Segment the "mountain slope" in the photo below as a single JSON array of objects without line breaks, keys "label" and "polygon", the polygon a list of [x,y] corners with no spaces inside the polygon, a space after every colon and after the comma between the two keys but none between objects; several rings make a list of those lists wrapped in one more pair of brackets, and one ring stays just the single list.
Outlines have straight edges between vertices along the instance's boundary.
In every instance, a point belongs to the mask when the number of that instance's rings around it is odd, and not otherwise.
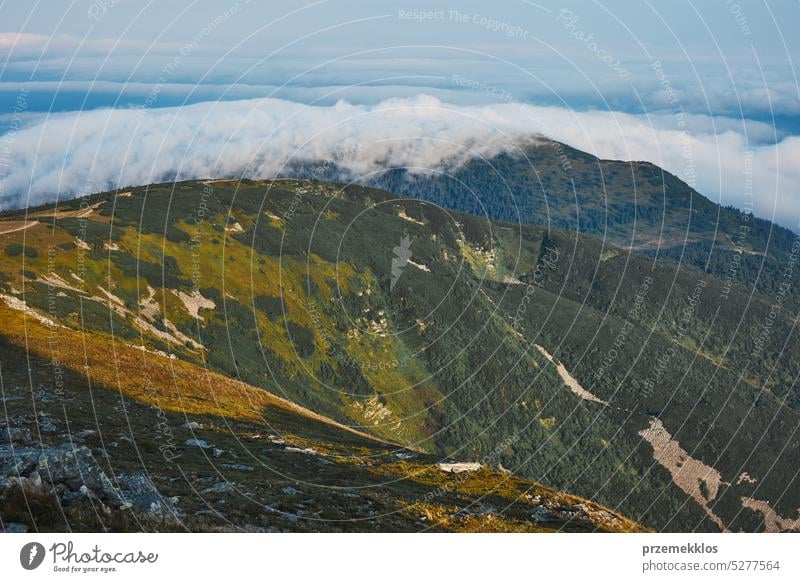
[{"label": "mountain slope", "polygon": [[[158,185],[98,195],[60,205],[7,216],[0,266],[3,300],[13,309],[33,308],[39,317],[128,346],[171,355],[187,365],[202,366],[280,396],[356,430],[433,456],[477,461],[607,505],[652,528],[680,531],[728,529],[754,531],[765,528],[764,502],[789,521],[798,506],[797,371],[797,346],[781,334],[793,331],[793,315],[780,310],[770,321],[773,332],[761,337],[762,321],[773,312],[774,297],[734,285],[723,294],[724,282],[700,270],[640,255],[591,237],[529,225],[494,222],[365,187],[284,180],[259,182],[208,181]],[[756,355],[752,338],[762,338]]]},{"label": "mountain slope", "polygon": [[[475,157],[464,164],[423,173],[388,167],[382,172],[359,177],[332,164],[294,165],[286,173],[294,177],[314,177],[333,181],[361,183],[485,218],[525,224],[536,224],[595,235],[615,245],[649,255],[666,257],[701,268],[718,277],[756,288],[759,292],[775,292],[782,281],[782,267],[791,255],[796,236],[787,229],[733,208],[720,206],[675,176],[650,162],[627,162],[601,159],[556,141],[541,138],[529,143],[521,144],[514,150],[485,159]],[[792,303],[797,306],[798,295],[792,290]],[[800,280],[796,274],[792,278],[795,287]]]},{"label": "mountain slope", "polygon": [[[11,442],[0,445],[0,526],[21,525],[40,531],[154,530],[347,531],[639,531],[640,526],[596,504],[478,465],[462,474],[428,456],[399,447],[348,428],[265,392],[179,360],[139,350],[100,334],[82,333],[40,321],[8,307],[0,307],[3,329],[0,339],[6,436]],[[103,471],[105,484],[95,486],[89,475]],[[76,463],[63,462],[60,450],[76,456]],[[77,490],[75,483],[90,486],[87,492]]]}]

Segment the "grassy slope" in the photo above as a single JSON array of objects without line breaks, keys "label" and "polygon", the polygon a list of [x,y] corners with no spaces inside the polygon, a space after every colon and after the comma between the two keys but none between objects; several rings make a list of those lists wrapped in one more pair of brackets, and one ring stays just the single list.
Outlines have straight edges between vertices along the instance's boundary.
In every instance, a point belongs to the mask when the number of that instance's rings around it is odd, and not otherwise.
[{"label": "grassy slope", "polygon": [[[463,478],[448,475],[430,464],[434,460],[424,456],[402,461],[393,454],[403,449],[345,427],[266,392],[182,361],[135,350],[126,344],[98,334],[82,333],[62,328],[50,328],[16,310],[0,306],[4,417],[34,430],[46,445],[57,437],[37,431],[36,415],[52,418],[60,429],[76,434],[85,429],[98,431],[89,442],[104,452],[103,463],[110,476],[146,470],[164,496],[178,496],[182,515],[177,521],[156,519],[133,514],[104,516],[89,512],[59,511],[48,498],[24,500],[3,500],[0,518],[4,521],[21,521],[41,531],[114,529],[119,530],[219,530],[265,528],[317,531],[639,531],[640,526],[598,506],[521,479],[484,469]],[[565,520],[540,524],[528,518],[536,496],[567,507],[583,502],[597,516],[594,523]],[[226,453],[217,460],[198,448],[185,446],[181,439],[190,437],[209,440]],[[233,483],[236,493],[226,498],[197,491],[219,479]],[[53,386],[53,360],[56,356],[65,381],[65,391],[44,396],[39,391]],[[267,434],[277,436],[295,447],[313,447],[319,455],[294,454],[264,438]],[[176,427],[189,420],[203,425],[189,433]],[[164,457],[158,447],[175,440],[171,458]],[[302,488],[301,494],[282,494],[284,487]],[[253,473],[235,468],[241,463],[257,467]],[[202,512],[212,509],[218,516],[210,518]]]},{"label": "grassy slope", "polygon": [[[502,154],[487,160],[473,160],[444,174],[412,175],[398,169],[370,177],[370,184],[406,196],[429,200],[445,207],[493,219],[525,224],[536,224],[586,233],[602,238],[619,247],[632,248],[640,253],[668,257],[702,268],[722,278],[732,272],[734,280],[765,293],[774,292],[781,282],[781,271],[792,250],[795,235],[787,229],[745,214],[734,208],[720,206],[673,175],[650,163],[604,160],[557,142],[549,141],[524,147],[514,154]],[[741,266],[730,272],[731,261],[739,261]],[[800,275],[796,272],[791,279],[797,285]],[[800,297],[792,290],[794,306]]]},{"label": "grassy slope", "polygon": [[[73,215],[21,231],[2,236],[6,252],[0,256],[5,288],[25,289],[28,303],[73,327],[107,335],[112,330],[122,341],[160,349],[274,392],[360,430],[425,450],[475,459],[489,458],[548,485],[582,493],[653,526],[680,530],[713,527],[652,459],[639,434],[656,412],[694,455],[719,468],[731,483],[744,468],[762,479],[754,488],[745,483],[727,488],[716,502],[733,528],[759,529],[758,516],[739,507],[738,496],[752,494],[770,499],[787,516],[796,500],[796,416],[786,410],[797,402],[792,381],[767,377],[768,358],[753,360],[756,369],[737,384],[735,367],[748,359],[747,338],[756,332],[769,297],[748,303],[742,289],[735,289],[721,320],[704,300],[689,334],[678,335],[677,318],[698,277],[706,277],[716,298],[719,284],[697,271],[659,262],[655,271],[650,261],[592,239],[526,226],[493,223],[411,202],[390,202],[394,195],[364,188],[289,182],[246,183],[213,185],[204,220],[195,220],[203,184],[156,185],[124,197],[100,195],[84,201],[88,205],[105,200],[83,224]],[[88,240],[84,296],[104,297],[98,288],[111,288],[131,312],[127,316],[109,315],[108,301],[79,300],[77,293],[60,288],[52,310],[47,286],[31,274],[54,271],[68,282],[82,252],[73,244],[77,235]],[[508,327],[525,287],[504,282],[507,277],[529,280],[547,245],[561,249],[559,268],[547,271],[520,338]],[[150,284],[162,314],[205,349],[165,342],[131,322]],[[607,376],[594,375],[630,310],[642,277],[650,272],[657,278],[645,311]],[[530,345],[536,341],[565,362],[583,384],[633,415],[589,406],[564,388],[553,367]],[[670,369],[693,372],[682,382],[671,373],[648,402],[636,392],[660,353],[679,339],[683,344]],[[394,292],[388,290],[390,251],[404,233],[414,236],[414,261],[430,267],[430,273],[407,267]],[[193,319],[171,290],[191,290],[195,251],[199,257],[200,291],[216,303],[214,310],[201,310],[202,322]],[[402,367],[355,367],[330,354],[332,349],[356,362],[377,364],[402,360]],[[789,350],[777,366],[789,375],[800,360]],[[365,332],[385,320],[403,333],[383,335]],[[780,336],[774,335],[765,353],[780,354]],[[735,335],[729,324],[742,313],[745,326]],[[14,246],[39,249],[35,257],[8,248]],[[640,363],[623,383],[619,382],[638,356]],[[781,314],[778,326],[789,330],[793,322]],[[748,460],[740,456],[757,442],[760,446]],[[81,202],[70,202],[65,211],[79,212]],[[52,265],[48,260],[48,244],[57,249]],[[635,350],[647,342],[649,349],[643,358]],[[102,245],[110,240],[120,249],[111,252]]]}]

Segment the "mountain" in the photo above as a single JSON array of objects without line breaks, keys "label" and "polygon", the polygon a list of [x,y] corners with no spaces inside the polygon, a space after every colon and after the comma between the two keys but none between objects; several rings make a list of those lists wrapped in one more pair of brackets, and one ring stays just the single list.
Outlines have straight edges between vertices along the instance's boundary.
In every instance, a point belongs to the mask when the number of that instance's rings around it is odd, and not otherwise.
[{"label": "mountain", "polygon": [[[798,345],[790,339],[796,320],[788,309],[775,309],[775,297],[663,256],[653,256],[584,233],[531,224],[491,220],[370,187],[298,180],[246,181],[212,180],[136,187],[3,216],[0,267],[4,316],[17,323],[3,328],[4,348],[3,374],[18,373],[18,387],[52,383],[52,360],[85,379],[84,415],[135,442],[151,434],[124,472],[154,461],[155,475],[186,476],[205,490],[226,487],[207,480],[214,449],[222,451],[219,463],[254,465],[265,456],[279,464],[254,471],[255,483],[236,473],[234,485],[249,482],[269,507],[327,519],[326,506],[340,511],[330,519],[366,519],[362,528],[420,529],[423,522],[445,530],[539,528],[557,511],[562,524],[584,517],[584,528],[684,531],[776,531],[797,528],[798,486]],[[189,464],[161,462],[165,425],[172,430],[188,421],[201,423],[200,446],[178,443]],[[370,489],[368,508],[360,491],[345,490],[334,502],[297,484],[329,479]],[[42,380],[28,382],[19,349],[40,358],[28,368],[46,371]],[[545,486],[553,500],[565,490],[584,499],[541,506]],[[519,514],[502,505],[525,487],[541,488],[520,498]],[[285,457],[265,451],[264,433],[281,442]],[[234,523],[244,523],[252,508],[227,516]],[[97,393],[118,403],[91,406]],[[292,528],[330,527],[298,520]],[[243,451],[254,442],[258,449],[251,458]],[[48,327],[61,341],[48,344]],[[516,484],[499,497],[493,490]],[[276,498],[276,486],[292,492]],[[108,443],[96,448],[114,454]]]},{"label": "mountain", "polygon": [[[787,229],[731,207],[722,207],[698,192],[674,175],[649,162],[627,162],[602,159],[559,142],[543,138],[522,142],[515,148],[488,158],[473,157],[465,163],[453,164],[425,172],[386,167],[385,171],[356,175],[334,163],[294,164],[285,173],[290,177],[313,177],[346,183],[358,183],[390,191],[404,197],[417,198],[451,209],[490,219],[525,224],[536,224],[594,235],[614,245],[654,257],[665,257],[700,268],[716,276],[768,294],[777,292],[783,279],[784,266],[791,257],[797,236]],[[799,306],[797,293],[792,291],[792,305]],[[796,287],[800,280],[795,272],[791,280]]]}]

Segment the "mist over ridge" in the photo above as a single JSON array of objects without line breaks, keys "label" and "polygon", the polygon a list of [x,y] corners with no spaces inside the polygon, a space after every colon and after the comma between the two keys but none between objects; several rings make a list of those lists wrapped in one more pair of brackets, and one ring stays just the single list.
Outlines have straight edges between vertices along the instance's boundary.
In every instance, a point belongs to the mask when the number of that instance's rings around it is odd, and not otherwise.
[{"label": "mist over ridge", "polygon": [[391,168],[406,168],[411,172],[450,171],[475,157],[490,158],[502,152],[520,152],[520,146],[541,140],[543,135],[606,159],[652,162],[677,175],[713,201],[752,211],[757,215],[796,229],[780,217],[794,215],[800,207],[796,195],[800,184],[800,139],[790,136],[775,144],[751,145],[734,124],[716,123],[698,116],[687,116],[687,130],[676,130],[665,116],[645,116],[599,111],[583,112],[511,102],[470,106],[449,104],[427,94],[409,98],[387,99],[375,105],[355,105],[342,100],[332,106],[314,106],[278,99],[261,99],[197,104],[172,108],[109,109],[55,114],[36,118],[3,136],[8,148],[6,173],[1,189],[4,207],[24,207],[114,188],[162,181],[207,178],[268,178],[285,174],[294,165],[335,166],[352,180]]}]

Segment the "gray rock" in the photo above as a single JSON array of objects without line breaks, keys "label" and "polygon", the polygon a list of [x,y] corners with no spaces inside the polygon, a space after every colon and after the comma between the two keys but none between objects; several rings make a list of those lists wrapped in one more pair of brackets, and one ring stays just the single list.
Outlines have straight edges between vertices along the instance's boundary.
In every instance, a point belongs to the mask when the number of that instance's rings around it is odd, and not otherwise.
[{"label": "gray rock", "polygon": [[482,503],[474,503],[469,506],[461,509],[451,516],[455,519],[464,519],[468,517],[485,517],[489,515],[495,515],[497,510]]},{"label": "gray rock", "polygon": [[91,436],[93,436],[97,434],[97,430],[86,429],[84,429],[74,434],[74,438],[82,440]]},{"label": "gray rock", "polygon": [[0,447],[0,490],[5,490],[16,484],[28,490],[37,489],[52,492],[66,505],[88,498],[96,499],[106,513],[110,508],[131,508],[148,513],[161,514],[168,511],[174,511],[174,504],[161,496],[149,478],[141,474],[119,477],[118,485],[113,484],[87,447],[65,444],[59,447],[39,448],[16,447],[12,452],[10,447]]},{"label": "gray rock", "polygon": [[292,446],[288,446],[284,448],[284,451],[292,453],[300,453],[308,455],[319,455],[319,452],[312,448],[303,448]]},{"label": "gray rock", "polygon": [[99,498],[113,506],[118,506],[122,503],[117,489],[110,481],[98,464],[90,450],[84,446],[75,447],[69,444],[65,444],[59,447],[45,448],[15,448],[12,452],[10,448],[0,447],[0,474],[7,478],[18,477],[20,485],[35,487],[63,485],[73,491],[79,491],[84,485]]},{"label": "gray rock", "polygon": [[0,444],[4,444],[14,442],[30,443],[32,440],[32,435],[30,429],[23,427],[16,427],[11,426],[7,427],[0,428]]},{"label": "gray rock", "polygon": [[37,471],[32,471],[28,477],[28,480],[34,488],[40,488],[44,485],[40,473]]},{"label": "gray rock", "polygon": [[33,391],[33,395],[34,399],[42,403],[47,403],[52,402],[56,400],[63,399],[57,394],[51,393],[51,392],[41,387]]},{"label": "gray rock", "polygon": [[67,490],[64,492],[61,498],[62,502],[66,505],[72,503],[81,499],[89,496],[89,489],[83,484],[77,491]]},{"label": "gray rock", "polygon": [[197,422],[193,421],[189,421],[180,426],[179,428],[186,430],[196,430],[203,429],[203,425]]},{"label": "gray rock", "polygon": [[174,509],[171,501],[160,494],[150,479],[144,475],[138,473],[128,477],[120,477],[120,484],[122,488],[122,496],[126,504],[139,510],[144,512],[159,515]]},{"label": "gray rock", "polygon": [[232,485],[228,482],[220,482],[202,491],[205,494],[213,493],[216,494],[223,494],[230,493],[233,489]]},{"label": "gray rock", "polygon": [[213,449],[212,447],[212,453],[215,458],[217,458],[223,455],[224,453],[224,451],[218,448],[214,447]]},{"label": "gray rock", "polygon": [[300,494],[303,492],[290,486],[286,486],[281,489],[282,492],[287,495],[295,495]]},{"label": "gray rock", "polygon": [[9,522],[4,524],[3,529],[4,533],[27,533],[29,529],[27,525],[18,523]]},{"label": "gray rock", "polygon": [[40,450],[38,449],[15,447],[12,451],[11,447],[0,446],[0,475],[8,477],[24,475],[28,474],[36,467]]},{"label": "gray rock", "polygon": [[195,446],[204,449],[212,448],[207,441],[199,439],[193,438],[185,440],[185,444],[189,446]]},{"label": "gray rock", "polygon": [[541,522],[555,521],[555,514],[545,506],[541,505],[534,508],[531,513],[531,518],[534,520],[532,521]]}]

